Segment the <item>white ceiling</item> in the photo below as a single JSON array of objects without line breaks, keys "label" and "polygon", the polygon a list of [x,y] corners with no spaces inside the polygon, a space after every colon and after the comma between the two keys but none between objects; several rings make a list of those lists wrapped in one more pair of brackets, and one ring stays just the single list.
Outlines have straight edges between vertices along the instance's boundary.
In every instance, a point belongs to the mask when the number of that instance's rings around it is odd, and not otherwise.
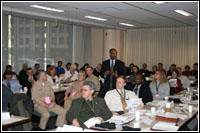
[{"label": "white ceiling", "polygon": [[[23,17],[34,17],[44,19],[50,18],[54,20],[56,19],[63,20],[90,26],[98,26],[112,28],[120,29],[124,29],[131,28],[125,26],[119,25],[120,22],[129,23],[136,26],[132,28],[143,28],[164,27],[168,27],[191,26],[198,26],[198,22],[196,21],[198,18],[198,2],[169,2],[162,4],[157,5],[151,2],[2,2],[3,13],[12,13],[13,15],[17,15]],[[63,13],[58,13],[30,7],[32,4],[48,7],[65,10]],[[175,9],[180,9],[185,10],[193,14],[193,16],[187,17],[181,15],[174,12]],[[87,15],[101,17],[108,19],[108,21],[103,22],[85,18],[83,17]]]}]

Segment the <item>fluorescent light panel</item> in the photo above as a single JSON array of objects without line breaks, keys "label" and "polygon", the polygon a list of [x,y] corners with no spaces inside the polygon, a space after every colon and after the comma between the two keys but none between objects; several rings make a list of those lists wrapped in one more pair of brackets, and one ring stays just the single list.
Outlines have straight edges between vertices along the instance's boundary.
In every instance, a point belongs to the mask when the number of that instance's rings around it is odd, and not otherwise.
[{"label": "fluorescent light panel", "polygon": [[192,14],[186,11],[182,10],[173,10],[176,12],[182,15],[187,16],[194,16]]},{"label": "fluorescent light panel", "polygon": [[91,16],[85,16],[85,18],[93,19],[96,20],[103,21],[107,21],[107,19],[97,17]]},{"label": "fluorescent light panel", "polygon": [[156,4],[162,4],[167,2],[158,1],[156,2],[152,2]]},{"label": "fluorescent light panel", "polygon": [[30,5],[30,7],[32,7],[46,10],[57,12],[64,12],[64,10],[61,10],[47,7],[36,5]]},{"label": "fluorescent light panel", "polygon": [[123,25],[133,27],[134,25],[126,23],[120,23],[120,25]]}]

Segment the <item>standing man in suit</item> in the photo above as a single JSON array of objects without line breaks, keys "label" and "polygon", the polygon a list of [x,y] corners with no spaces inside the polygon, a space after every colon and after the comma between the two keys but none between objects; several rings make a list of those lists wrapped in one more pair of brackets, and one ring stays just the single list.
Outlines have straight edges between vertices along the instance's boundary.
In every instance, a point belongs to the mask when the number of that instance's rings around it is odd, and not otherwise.
[{"label": "standing man in suit", "polygon": [[93,97],[96,87],[94,83],[91,81],[86,81],[83,83],[82,90],[82,98],[77,99],[72,101],[72,104],[70,109],[67,113],[67,118],[66,116],[67,121],[73,125],[74,126],[85,128],[88,128],[83,123],[89,119],[94,117],[102,122],[107,120],[112,117],[112,113],[111,112],[107,106],[105,100],[101,98],[99,98]]},{"label": "standing man in suit", "polygon": [[140,98],[142,98],[143,103],[146,104],[147,102],[151,102],[153,100],[152,95],[150,89],[150,88],[144,81],[144,79],[143,79],[141,74],[136,74],[136,81],[135,79],[136,84],[131,84],[132,87],[127,88],[135,93],[135,95],[136,95]]},{"label": "standing man in suit", "polygon": [[104,97],[104,95],[105,95],[107,91],[112,90],[116,88],[116,78],[120,76],[125,75],[125,67],[124,62],[121,61],[115,58],[117,58],[117,50],[113,48],[112,49],[111,48],[109,52],[110,54],[110,59],[107,60],[102,63],[101,76],[104,77],[105,81],[104,82],[104,87],[102,91],[101,89],[101,96]]}]

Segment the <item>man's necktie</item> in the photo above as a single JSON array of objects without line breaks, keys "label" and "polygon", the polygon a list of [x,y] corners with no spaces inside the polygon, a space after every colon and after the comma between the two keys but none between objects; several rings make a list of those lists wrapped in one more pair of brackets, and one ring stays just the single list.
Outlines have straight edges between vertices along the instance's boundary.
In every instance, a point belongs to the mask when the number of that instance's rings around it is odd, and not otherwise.
[{"label": "man's necktie", "polygon": [[124,94],[122,90],[120,91],[121,93],[121,102],[123,107],[123,111],[126,112],[127,112],[125,108],[126,108],[127,104],[125,100]]},{"label": "man's necktie", "polygon": [[138,85],[136,85],[136,88],[135,86],[134,91],[135,95],[137,95],[138,87]]},{"label": "man's necktie", "polygon": [[11,88],[11,86],[9,80],[7,83],[7,86],[10,90]]}]

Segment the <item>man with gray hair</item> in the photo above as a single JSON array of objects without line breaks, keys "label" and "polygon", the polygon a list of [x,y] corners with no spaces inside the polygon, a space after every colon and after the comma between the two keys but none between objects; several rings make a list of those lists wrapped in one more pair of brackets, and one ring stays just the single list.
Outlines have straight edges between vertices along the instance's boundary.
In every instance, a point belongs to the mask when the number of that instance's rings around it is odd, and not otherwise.
[{"label": "man with gray hair", "polygon": [[95,93],[96,88],[95,84],[91,81],[86,81],[83,83],[82,92],[82,98],[77,99],[72,101],[72,104],[70,109],[67,113],[67,121],[74,126],[85,128],[87,128],[84,124],[87,120],[94,117],[102,122],[108,120],[111,116],[112,118],[112,114],[111,112],[107,106],[104,99],[100,98],[93,97],[94,91]]},{"label": "man with gray hair", "polygon": [[52,88],[50,83],[48,82],[47,81],[47,77],[45,71],[41,70],[40,70],[36,72],[36,74],[37,82],[35,82],[31,90],[32,94],[32,99],[34,103],[34,110],[40,113],[41,115],[40,124],[39,122],[39,127],[43,130],[45,130],[46,126],[47,123],[50,116],[50,112],[53,112],[57,114],[58,115],[57,119],[56,126],[63,126],[65,122],[66,112],[64,109],[55,103],[55,97],[54,92]]}]

